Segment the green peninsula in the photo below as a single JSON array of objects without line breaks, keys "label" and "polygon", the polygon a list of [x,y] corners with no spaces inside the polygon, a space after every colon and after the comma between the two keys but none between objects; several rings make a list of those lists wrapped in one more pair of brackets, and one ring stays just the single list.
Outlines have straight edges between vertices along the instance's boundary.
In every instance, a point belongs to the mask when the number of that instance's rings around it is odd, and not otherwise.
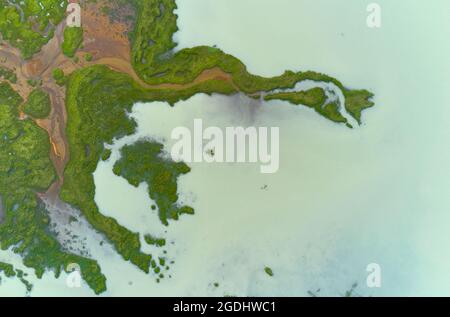
[{"label": "green peninsula", "polygon": [[82,45],[83,39],[83,29],[80,27],[66,27],[64,31],[64,40],[62,46],[63,53],[68,57],[74,57],[76,52],[81,45]]},{"label": "green peninsula", "polygon": [[51,111],[51,104],[49,94],[44,91],[40,89],[36,89],[32,91],[28,98],[28,101],[24,104],[23,109],[24,112],[34,118],[39,119],[47,118]]}]

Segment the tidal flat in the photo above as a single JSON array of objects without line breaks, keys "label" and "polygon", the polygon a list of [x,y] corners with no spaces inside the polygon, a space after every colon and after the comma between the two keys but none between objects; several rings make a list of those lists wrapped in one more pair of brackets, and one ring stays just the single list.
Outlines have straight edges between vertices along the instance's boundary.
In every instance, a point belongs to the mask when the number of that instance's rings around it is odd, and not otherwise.
[{"label": "tidal flat", "polygon": [[[156,246],[143,244],[142,248],[158,257],[168,257],[171,272],[159,283],[116,254],[110,245],[81,222],[73,224],[74,230],[88,239],[89,253],[97,260],[108,280],[108,291],[103,295],[173,295],[265,295],[308,296],[308,292],[321,289],[320,295],[341,296],[357,282],[356,293],[362,295],[450,295],[448,269],[450,254],[444,246],[450,243],[449,224],[450,150],[442,144],[450,135],[449,108],[450,94],[445,85],[450,68],[450,46],[439,38],[440,30],[449,29],[449,21],[443,17],[449,5],[444,1],[436,1],[432,7],[421,1],[410,1],[407,5],[380,0],[384,13],[382,29],[374,30],[365,27],[366,1],[354,1],[343,6],[331,1],[277,1],[276,11],[272,0],[225,1],[197,0],[193,3],[178,1],[179,31],[176,35],[180,48],[204,44],[215,45],[243,60],[253,73],[269,76],[278,75],[286,69],[317,70],[338,77],[351,87],[365,87],[374,93],[377,107],[364,113],[362,126],[352,130],[323,119],[311,109],[292,106],[280,101],[260,102],[241,95],[225,96],[197,95],[170,108],[166,103],[136,103],[131,114],[138,123],[138,132],[135,136],[117,140],[111,147],[111,153],[95,170],[96,200],[101,212],[133,231],[166,239],[166,254]],[[113,173],[113,165],[120,158],[119,149],[144,137],[152,138],[170,147],[170,132],[174,126],[190,126],[196,117],[213,126],[250,125],[280,126],[281,135],[280,172],[273,175],[261,175],[257,166],[193,164],[189,173],[179,178],[179,192],[182,201],[196,210],[195,215],[187,215],[165,228],[154,210],[145,183],[135,188]],[[34,286],[33,295],[93,295],[85,284],[81,289],[67,289],[63,272],[59,280],[48,274]],[[380,289],[368,289],[365,285],[367,264],[375,262],[381,264],[383,285]],[[23,286],[13,281],[6,281],[0,289],[0,294],[23,294]],[[20,267],[20,261],[6,252],[0,252],[11,263]],[[269,267],[274,276],[270,277],[264,269]],[[412,15],[417,23],[411,24]]]}]

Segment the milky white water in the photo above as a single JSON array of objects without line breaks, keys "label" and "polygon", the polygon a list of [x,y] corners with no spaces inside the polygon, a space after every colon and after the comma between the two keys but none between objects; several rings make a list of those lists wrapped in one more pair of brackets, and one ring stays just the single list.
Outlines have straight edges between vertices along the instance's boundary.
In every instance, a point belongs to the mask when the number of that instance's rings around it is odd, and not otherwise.
[{"label": "milky white water", "polygon": [[[109,161],[100,163],[95,175],[97,189],[96,200],[104,214],[115,217],[119,222],[134,231],[165,236],[168,241],[168,258],[176,260],[170,271],[171,277],[159,283],[122,260],[107,244],[100,246],[101,237],[80,224],[74,229],[87,237],[91,255],[98,260],[108,279],[108,295],[306,295],[309,290],[321,289],[320,295],[340,295],[358,281],[357,293],[363,295],[450,295],[450,275],[446,272],[450,264],[450,148],[446,143],[450,133],[450,93],[447,76],[450,72],[450,43],[444,39],[450,23],[446,15],[450,7],[448,1],[380,1],[383,17],[381,30],[366,28],[366,1],[247,0],[243,1],[215,0],[178,1],[179,31],[175,36],[181,47],[207,44],[216,45],[241,59],[253,73],[269,76],[281,74],[285,69],[320,71],[336,77],[350,88],[365,88],[375,93],[376,108],[366,111],[363,116],[364,125],[352,130],[328,121],[309,109],[290,106],[283,102],[260,103],[239,95],[231,97],[198,95],[171,108],[164,103],[136,104],[132,115],[139,124],[138,134],[118,141],[112,146],[113,154]],[[241,164],[191,164],[192,172],[180,178],[179,187],[183,202],[196,208],[195,216],[185,216],[165,228],[160,223],[143,184],[137,190],[111,172],[120,147],[143,136],[151,136],[171,147],[170,132],[177,126],[192,127],[194,118],[202,118],[205,126],[280,126],[280,171],[272,175],[259,174],[259,165]],[[35,283],[34,295],[91,295],[89,288],[67,289],[63,277],[57,281],[48,274],[41,283]],[[365,284],[368,263],[379,263],[382,270],[382,288],[369,290]],[[23,287],[16,281],[3,279],[0,295],[23,294]],[[0,259],[16,264],[20,260],[7,252],[0,252]],[[271,267],[275,275],[272,279],[264,273],[264,266]],[[144,250],[157,254],[156,248],[144,247]]]}]

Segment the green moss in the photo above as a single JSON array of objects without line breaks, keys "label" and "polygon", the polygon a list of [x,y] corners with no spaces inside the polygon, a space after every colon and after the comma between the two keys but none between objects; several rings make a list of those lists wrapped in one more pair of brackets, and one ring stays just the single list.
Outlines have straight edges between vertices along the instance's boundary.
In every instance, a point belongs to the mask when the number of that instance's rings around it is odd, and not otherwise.
[{"label": "green moss", "polygon": [[92,174],[105,150],[104,143],[111,143],[114,137],[119,137],[133,133],[135,125],[126,115],[125,109],[132,106],[130,98],[138,98],[140,92],[128,77],[114,73],[105,67],[96,66],[72,74],[68,84],[66,102],[68,113],[67,134],[70,152],[70,159],[65,170],[65,181],[61,191],[61,198],[82,211],[86,218],[93,226],[97,230],[105,234],[125,260],[129,260],[144,271],[148,272],[151,256],[140,252],[141,247],[138,234],[130,231],[119,225],[115,219],[103,216],[99,211],[94,199],[95,187]]},{"label": "green moss", "polygon": [[242,91],[248,93],[271,90],[280,87],[290,87],[296,82],[299,75],[292,72],[287,72],[282,76],[271,78],[265,78],[249,74],[244,64],[236,58],[216,48],[204,46],[180,50],[177,54],[172,51],[176,45],[172,39],[174,34],[177,30],[177,17],[174,12],[176,5],[175,0],[150,0],[145,2],[139,1],[133,1],[139,13],[135,29],[131,35],[132,43],[132,63],[137,72],[143,80],[150,84],[171,83],[186,84],[191,82],[200,75],[203,71],[217,67],[232,75],[234,84]]},{"label": "green moss", "polygon": [[265,101],[276,100],[280,100],[287,101],[293,104],[298,105],[303,105],[315,109],[317,113],[330,120],[339,123],[347,123],[347,119],[340,113],[338,103],[334,102],[330,103],[326,103],[327,99],[325,92],[322,88],[314,88],[309,90],[296,92],[287,92],[275,93],[265,96]]},{"label": "green moss", "polygon": [[[158,0],[138,1],[131,1],[136,6],[139,17],[134,31],[131,35],[132,45],[132,63],[140,77],[149,84],[171,83],[190,84],[205,70],[218,67],[232,76],[232,81],[212,80],[190,85],[183,89],[145,89],[141,87],[127,75],[115,72],[104,66],[92,66],[72,73],[67,80],[66,104],[68,113],[67,134],[70,153],[70,159],[64,172],[64,183],[61,190],[61,198],[82,212],[90,224],[110,241],[121,256],[147,273],[151,267],[155,272],[157,265],[150,255],[142,252],[139,235],[123,227],[114,219],[101,214],[95,202],[95,187],[93,175],[99,161],[109,156],[104,144],[111,144],[115,138],[119,138],[136,133],[136,123],[126,114],[137,101],[165,101],[172,105],[181,100],[185,100],[198,93],[230,95],[240,91],[250,95],[260,92],[269,92],[277,88],[292,88],[298,81],[309,80],[332,83],[339,87],[345,95],[350,93],[339,81],[326,75],[313,72],[287,72],[280,77],[266,78],[249,74],[244,64],[234,57],[226,54],[218,49],[209,47],[198,47],[173,53],[174,43],[171,38],[176,30],[175,2],[171,0]],[[142,182],[147,182],[149,186],[149,194],[159,207],[159,215],[162,222],[168,224],[168,219],[177,219],[182,213],[193,213],[193,208],[178,206],[177,185],[177,177],[190,171],[185,164],[172,162],[161,157],[162,145],[155,142],[140,142],[122,149],[122,158],[116,164],[114,168],[115,173],[124,177],[135,186]],[[352,114],[356,115],[362,101],[356,99],[345,105],[354,108]],[[335,105],[324,105],[324,113],[332,118]],[[58,77],[66,83],[63,72]],[[153,242],[151,236],[146,236],[144,240]]]},{"label": "green moss", "polygon": [[58,25],[64,18],[67,5],[67,0],[56,1],[52,0],[38,0],[16,1],[0,0],[0,32],[3,38],[12,45],[20,49],[25,59],[31,58],[34,54],[40,51],[41,47],[47,43],[54,35],[55,25]]},{"label": "green moss", "polygon": [[[95,193],[95,187],[92,174],[96,169],[98,163],[105,149],[104,143],[111,144],[114,138],[118,138],[135,133],[136,123],[126,115],[136,101],[167,101],[171,103],[187,99],[200,92],[210,93],[217,92],[228,94],[236,92],[232,86],[222,81],[208,81],[182,90],[162,89],[143,89],[128,76],[111,70],[107,67],[97,65],[77,71],[71,75],[68,83],[66,101],[68,112],[67,135],[70,152],[70,160],[66,167],[64,175],[65,180],[61,190],[61,198],[82,211],[86,218],[96,230],[100,231],[107,237],[124,259],[130,261],[144,271],[148,272],[151,256],[140,251],[141,245],[139,235],[119,225],[115,219],[103,216],[99,211],[94,199]],[[172,203],[175,196],[172,183],[169,188],[163,189],[162,196],[158,198],[162,207],[161,216],[164,221],[169,218],[175,219],[180,214],[194,212],[190,207],[178,207]],[[169,173],[187,171],[185,167],[177,165],[173,171],[165,170]],[[156,187],[157,192],[164,181]],[[145,167],[139,164],[139,168]]]},{"label": "green moss", "polygon": [[51,104],[49,94],[44,91],[40,89],[36,89],[32,91],[28,98],[28,100],[23,106],[23,111],[34,118],[41,119],[48,117],[51,111]]},{"label": "green moss", "polygon": [[177,220],[182,213],[193,213],[192,207],[184,206],[178,206],[177,180],[179,176],[190,172],[190,168],[185,164],[181,162],[177,163],[163,157],[163,145],[155,142],[140,141],[132,145],[126,146],[121,150],[121,159],[117,161],[114,167],[114,173],[127,179],[130,184],[137,187],[140,183],[144,182],[148,184],[150,198],[157,204],[159,211],[159,217],[163,224],[168,225],[168,219],[172,219]]},{"label": "green moss", "polygon": [[[175,0],[159,0],[135,1],[131,2],[139,13],[135,28],[130,37],[132,44],[132,63],[139,76],[149,84],[171,83],[186,84],[190,83],[198,77],[203,71],[214,68],[219,68],[232,76],[233,84],[240,91],[250,95],[260,92],[268,92],[278,88],[292,88],[298,82],[305,80],[311,80],[334,84],[341,89],[344,95],[348,100],[346,107],[350,114],[360,122],[360,115],[362,110],[373,105],[369,100],[372,95],[346,89],[338,80],[327,75],[313,72],[298,72],[286,71],[282,76],[267,78],[250,74],[243,63],[233,56],[225,53],[219,49],[205,46],[196,47],[174,52],[176,44],[173,40],[173,35],[177,30],[177,17],[174,12],[176,5]],[[330,104],[326,111],[320,111],[322,115],[329,114],[334,106]],[[328,118],[340,122],[344,122],[335,115]]]},{"label": "green moss", "polygon": [[4,273],[6,277],[12,277],[16,276],[16,273],[14,269],[13,265],[7,263],[1,262],[0,263],[0,273]]},{"label": "green moss", "polygon": [[90,53],[86,53],[84,57],[85,61],[90,62],[93,60],[93,55]]},{"label": "green moss", "polygon": [[31,284],[25,277],[28,275],[19,269],[15,269],[11,264],[0,262],[0,273],[4,273],[6,277],[10,278],[13,277],[17,277],[22,284],[26,287],[27,292],[31,292],[33,288],[33,284]]},{"label": "green moss", "polygon": [[58,85],[62,86],[65,85],[66,81],[66,78],[63,70],[59,68],[55,68],[52,72],[52,76],[55,81],[56,81]]},{"label": "green moss", "polygon": [[12,249],[16,253],[21,255],[25,266],[33,268],[37,277],[41,278],[46,270],[54,270],[55,276],[59,276],[61,269],[72,263],[78,263],[82,269],[82,275],[88,284],[97,294],[106,289],[105,279],[96,261],[65,252],[49,228],[50,221],[47,211],[35,193],[45,191],[52,184],[56,177],[53,165],[49,158],[50,146],[47,133],[30,120],[18,120],[18,108],[22,101],[20,97],[11,88],[8,84],[2,83],[0,87],[0,135],[2,139],[0,146],[0,195],[3,199],[5,218],[0,225],[0,246],[2,250]]},{"label": "green moss", "polygon": [[265,273],[271,277],[275,276],[274,275],[273,270],[269,267],[265,267],[264,269]]},{"label": "green moss", "polygon": [[62,50],[64,54],[68,57],[74,57],[76,52],[81,45],[83,41],[83,29],[80,27],[66,27],[64,31],[64,40],[62,44]]},{"label": "green moss", "polygon": [[326,118],[334,122],[341,123],[347,123],[347,119],[340,113],[339,108],[339,104],[336,102],[332,102],[330,103],[329,103],[317,110],[317,112]]},{"label": "green moss", "polygon": [[7,68],[0,66],[0,79],[3,79],[9,81],[9,82],[14,84],[17,83],[17,77],[15,73],[11,70]]},{"label": "green moss", "polygon": [[359,297],[356,293],[356,288],[357,290],[358,284],[356,283],[354,283],[349,290],[346,291],[343,297]]},{"label": "green moss", "polygon": [[27,82],[30,86],[35,87],[40,86],[42,84],[42,80],[38,79],[28,79]]}]

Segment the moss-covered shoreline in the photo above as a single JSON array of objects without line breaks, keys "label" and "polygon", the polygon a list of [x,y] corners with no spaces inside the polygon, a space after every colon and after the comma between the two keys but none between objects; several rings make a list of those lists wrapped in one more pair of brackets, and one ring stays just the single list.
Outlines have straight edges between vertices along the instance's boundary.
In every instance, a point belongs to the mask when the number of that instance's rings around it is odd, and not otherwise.
[{"label": "moss-covered shoreline", "polygon": [[[128,75],[114,71],[105,66],[96,65],[78,70],[66,76],[61,69],[54,69],[54,77],[58,84],[66,87],[66,105],[68,116],[66,134],[70,158],[64,170],[64,180],[60,194],[61,199],[79,209],[93,228],[104,235],[122,257],[147,273],[153,272],[157,280],[163,278],[165,259],[155,257],[142,251],[140,235],[122,226],[114,219],[103,215],[95,202],[95,185],[93,175],[99,161],[109,159],[111,152],[104,147],[115,139],[136,133],[136,124],[127,114],[136,102],[164,101],[172,105],[200,93],[230,95],[242,93],[254,99],[264,95],[266,100],[283,100],[295,105],[302,105],[313,108],[321,115],[334,122],[347,123],[339,111],[339,105],[326,102],[323,91],[317,90],[289,93],[270,93],[277,89],[293,88],[299,82],[307,80],[334,84],[343,92],[347,112],[361,124],[363,110],[373,106],[371,93],[366,90],[350,90],[335,78],[320,73],[287,71],[279,77],[267,78],[251,74],[240,60],[214,47],[201,46],[174,52],[173,34],[177,31],[176,0],[131,0],[138,14],[134,30],[130,35],[132,65],[137,74],[148,86],[142,87]],[[0,135],[3,141],[0,145],[0,195],[3,199],[4,218],[0,226],[0,246],[3,250],[10,249],[21,255],[26,266],[34,269],[37,276],[41,278],[46,271],[53,271],[56,277],[72,262],[80,265],[83,278],[96,294],[106,291],[106,279],[96,261],[64,251],[49,227],[50,219],[47,211],[36,194],[45,191],[56,180],[55,170],[49,158],[50,144],[47,133],[36,125],[32,119],[19,120],[19,110],[24,100],[8,85],[18,80],[12,70],[0,68],[0,85]],[[162,224],[169,225],[169,220],[177,220],[181,214],[191,214],[195,211],[189,206],[178,206],[177,177],[190,171],[188,166],[161,159],[159,155],[163,147],[159,143],[141,142],[122,149],[124,156],[116,163],[114,172],[136,186],[141,181],[149,184],[149,195],[156,203]],[[0,32],[5,40],[21,50],[23,58],[29,58],[51,39],[56,25],[62,21],[68,1],[62,1],[58,8],[51,0],[42,0],[45,10],[39,10],[37,0],[12,5],[5,0],[0,0]],[[36,89],[22,109],[34,119],[45,118],[50,112],[48,95]],[[69,57],[74,55],[82,40],[82,30],[66,30],[63,51]],[[229,76],[196,81],[204,71],[217,69]],[[156,239],[150,234],[143,237],[147,244],[164,248],[166,243],[163,237]],[[10,273],[10,266],[0,263],[2,269]],[[35,14],[37,18],[34,24],[28,19]]]},{"label": "moss-covered shoreline", "polygon": [[0,135],[2,139],[0,146],[0,195],[3,199],[4,218],[0,226],[0,249],[5,250],[12,249],[12,251],[22,256],[24,265],[33,268],[37,277],[41,278],[46,271],[53,271],[56,277],[71,263],[77,263],[82,269],[82,274],[85,280],[95,293],[102,293],[106,288],[106,279],[96,261],[66,252],[57,240],[50,227],[50,219],[47,211],[37,196],[37,192],[46,191],[56,178],[54,167],[49,157],[50,149],[50,143],[46,132],[29,119],[19,120],[19,106],[22,102],[21,97],[6,83],[0,83]]},{"label": "moss-covered shoreline", "polygon": [[44,91],[40,89],[34,89],[30,94],[26,103],[23,105],[22,110],[27,114],[36,119],[42,119],[47,118],[51,111],[51,103],[49,95]]},{"label": "moss-covered shoreline", "polygon": [[[206,70],[218,68],[231,75],[233,83],[239,91],[250,95],[261,92],[267,92],[277,89],[293,88],[296,83],[307,80],[334,84],[341,90],[346,100],[344,108],[361,124],[361,111],[374,105],[370,100],[374,95],[365,90],[349,90],[340,81],[327,75],[314,72],[300,72],[286,71],[282,76],[267,78],[250,74],[244,64],[238,59],[214,47],[201,46],[174,52],[176,44],[173,40],[173,34],[178,30],[177,23],[177,17],[174,11],[177,7],[175,0],[151,0],[149,1],[132,1],[139,13],[136,27],[132,37],[132,63],[140,78],[149,84],[173,83],[180,84],[187,84],[192,82]],[[343,119],[337,116],[333,105],[326,105],[328,109],[319,113],[335,122],[346,123]],[[292,101],[289,97],[283,100]]]}]

